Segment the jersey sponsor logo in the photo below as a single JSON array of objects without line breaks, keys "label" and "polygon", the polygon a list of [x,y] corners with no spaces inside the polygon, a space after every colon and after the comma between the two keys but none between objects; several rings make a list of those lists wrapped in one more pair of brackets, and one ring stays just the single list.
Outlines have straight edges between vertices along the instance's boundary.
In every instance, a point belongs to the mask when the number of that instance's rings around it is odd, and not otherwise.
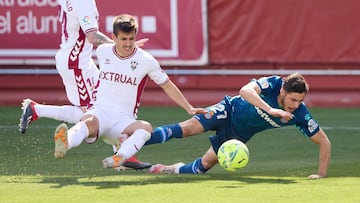
[{"label": "jersey sponsor logo", "polygon": [[134,78],[130,76],[116,73],[112,72],[105,72],[101,71],[100,74],[99,78],[102,80],[112,81],[113,82],[127,84],[135,86],[139,85],[138,84],[137,78],[135,76]]},{"label": "jersey sponsor logo", "polygon": [[261,117],[272,126],[275,128],[277,128],[281,127],[280,125],[275,122],[275,121],[270,118],[270,116],[263,111],[258,107],[255,106],[255,108],[259,116]]}]

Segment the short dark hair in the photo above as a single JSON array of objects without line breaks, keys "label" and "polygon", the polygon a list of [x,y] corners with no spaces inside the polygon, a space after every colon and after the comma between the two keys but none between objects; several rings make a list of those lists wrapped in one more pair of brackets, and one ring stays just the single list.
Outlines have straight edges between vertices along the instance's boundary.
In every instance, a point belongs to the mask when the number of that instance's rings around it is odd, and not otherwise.
[{"label": "short dark hair", "polygon": [[309,90],[309,86],[305,79],[301,74],[297,73],[294,73],[284,78],[283,88],[286,92],[291,93],[295,92],[298,93],[303,93],[307,94]]},{"label": "short dark hair", "polygon": [[113,33],[116,37],[117,36],[119,32],[129,33],[135,31],[136,34],[138,30],[138,23],[135,17],[128,14],[123,14],[118,16],[117,15],[114,19],[113,24]]}]

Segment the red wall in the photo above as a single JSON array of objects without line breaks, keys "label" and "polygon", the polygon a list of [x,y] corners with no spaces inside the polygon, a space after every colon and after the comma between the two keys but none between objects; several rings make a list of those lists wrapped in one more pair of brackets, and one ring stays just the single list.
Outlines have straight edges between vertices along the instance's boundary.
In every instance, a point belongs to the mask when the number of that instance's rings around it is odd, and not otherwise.
[{"label": "red wall", "polygon": [[360,27],[357,19],[360,19],[360,1],[356,0],[348,0],[345,2],[337,0],[313,0],[309,1],[299,0],[273,0],[269,1],[259,0],[243,0],[239,1],[229,0],[209,0],[208,5],[210,60],[211,64],[220,64],[252,62],[293,63],[360,63],[360,39],[359,35],[360,31]]},{"label": "red wall", "polygon": [[[360,19],[360,0],[349,0],[345,2],[337,0],[314,0],[310,1],[298,0],[273,0],[269,1],[259,0],[210,0],[207,2],[209,62],[208,66],[168,66],[163,69],[225,69],[256,70],[271,70],[275,72],[281,70],[324,70],[324,74],[305,75],[310,85],[310,93],[306,101],[310,106],[360,106],[360,76],[359,72],[360,68],[360,27],[357,19]],[[61,104],[67,102],[60,77],[56,75],[10,75],[0,74],[0,105],[8,104],[18,105],[23,98],[30,97],[40,102]],[[177,75],[171,77],[179,86],[194,105],[210,105],[219,100],[226,94],[232,95],[237,94],[240,87],[254,77],[258,77],[264,74],[247,75]],[[150,82],[144,94],[143,105],[164,105],[175,104],[162,93],[161,89]],[[348,70],[349,74],[331,75],[326,73],[330,70]],[[34,66],[12,66],[2,65],[0,68],[34,68]],[[41,66],[35,68],[54,68],[54,66]]]}]

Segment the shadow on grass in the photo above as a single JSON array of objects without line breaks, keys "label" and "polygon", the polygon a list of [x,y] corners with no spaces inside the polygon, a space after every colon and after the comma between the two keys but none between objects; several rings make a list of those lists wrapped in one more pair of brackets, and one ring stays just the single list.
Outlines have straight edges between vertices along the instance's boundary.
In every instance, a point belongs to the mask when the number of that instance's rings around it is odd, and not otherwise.
[{"label": "shadow on grass", "polygon": [[198,182],[215,181],[213,180],[222,181],[229,181],[230,185],[222,185],[218,188],[238,188],[243,187],[247,184],[267,183],[270,184],[293,184],[297,181],[287,179],[275,178],[248,177],[239,175],[233,176],[215,174],[217,175],[163,175],[165,174],[157,175],[151,174],[146,176],[139,175],[132,177],[125,175],[127,177],[119,177],[111,178],[111,176],[105,176],[103,181],[101,177],[80,177],[82,176],[74,177],[46,177],[39,183],[48,184],[56,184],[50,187],[53,188],[60,188],[72,185],[80,185],[88,187],[95,187],[98,189],[108,189],[119,188],[122,186],[132,186],[136,185],[138,186],[160,184],[189,184]]}]

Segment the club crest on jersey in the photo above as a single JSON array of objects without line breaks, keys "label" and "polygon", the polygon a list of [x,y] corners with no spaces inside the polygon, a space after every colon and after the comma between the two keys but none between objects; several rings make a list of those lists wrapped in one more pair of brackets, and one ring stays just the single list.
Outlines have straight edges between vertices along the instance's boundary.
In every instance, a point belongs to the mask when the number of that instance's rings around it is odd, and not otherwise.
[{"label": "club crest on jersey", "polygon": [[134,70],[137,68],[138,64],[138,62],[136,61],[131,61],[131,69]]}]

